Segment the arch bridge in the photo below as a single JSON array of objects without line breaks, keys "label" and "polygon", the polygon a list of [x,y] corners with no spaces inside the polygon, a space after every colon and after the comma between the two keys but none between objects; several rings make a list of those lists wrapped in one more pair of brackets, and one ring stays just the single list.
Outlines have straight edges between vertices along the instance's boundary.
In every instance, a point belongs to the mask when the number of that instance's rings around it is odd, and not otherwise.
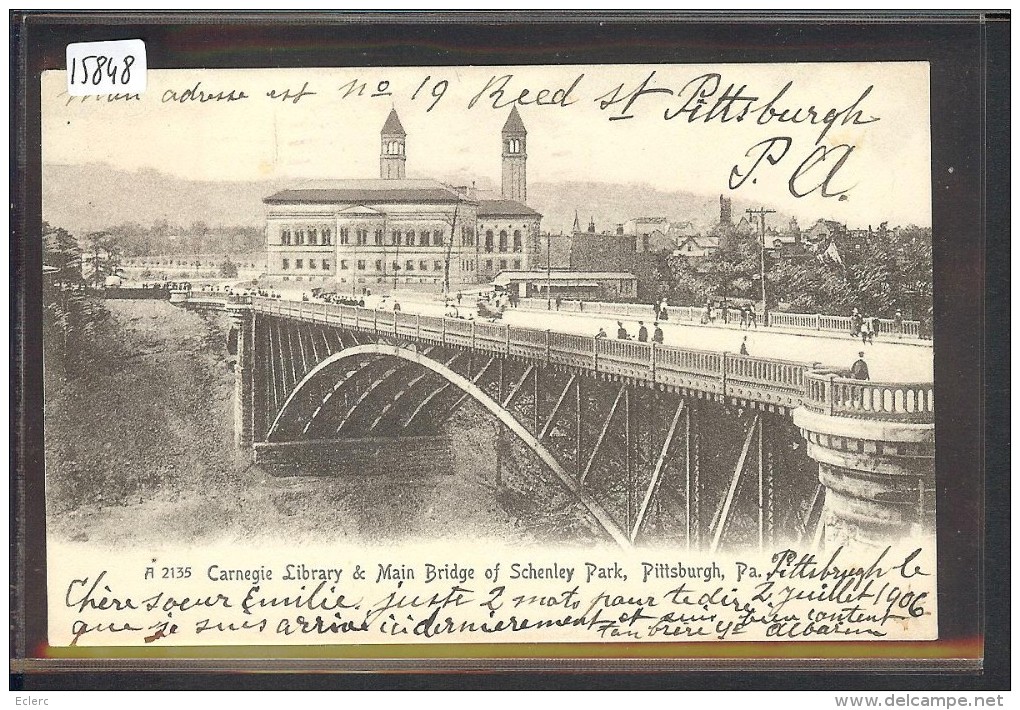
[{"label": "arch bridge", "polygon": [[820,365],[508,326],[500,323],[379,310],[325,303],[193,294],[182,299],[188,307],[227,309],[235,321],[235,433],[239,446],[253,446],[257,458],[277,461],[316,446],[341,457],[367,445],[376,453],[396,450],[399,441],[423,442],[443,431],[464,403],[473,401],[497,423],[500,438],[517,443],[511,449],[534,462],[535,475],[552,476],[604,534],[623,547],[662,543],[712,551],[726,547],[768,547],[779,542],[813,544],[853,541],[879,545],[892,537],[934,528],[934,407],[932,383],[878,383],[843,379],[839,370]]}]

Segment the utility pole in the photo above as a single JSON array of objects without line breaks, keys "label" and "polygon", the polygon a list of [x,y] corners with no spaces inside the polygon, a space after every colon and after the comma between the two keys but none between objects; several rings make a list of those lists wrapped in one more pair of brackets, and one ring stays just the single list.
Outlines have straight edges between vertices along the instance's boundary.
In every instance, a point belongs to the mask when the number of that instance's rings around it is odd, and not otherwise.
[{"label": "utility pole", "polygon": [[444,299],[444,303],[449,300],[450,294],[450,272],[454,237],[455,239],[456,227],[460,202],[460,193],[458,193],[458,198],[453,215],[451,226],[451,231],[449,241],[446,246],[445,262],[444,269],[444,283],[443,287]]},{"label": "utility pole", "polygon": [[760,266],[761,296],[763,312],[763,317],[767,308],[766,293],[765,270],[765,225],[766,215],[775,213],[775,210],[762,208],[756,209],[747,208],[746,213],[749,215],[758,217],[760,237]]},{"label": "utility pole", "polygon": [[552,236],[550,231],[547,235],[547,285],[547,310],[552,310],[551,287],[551,242]]}]

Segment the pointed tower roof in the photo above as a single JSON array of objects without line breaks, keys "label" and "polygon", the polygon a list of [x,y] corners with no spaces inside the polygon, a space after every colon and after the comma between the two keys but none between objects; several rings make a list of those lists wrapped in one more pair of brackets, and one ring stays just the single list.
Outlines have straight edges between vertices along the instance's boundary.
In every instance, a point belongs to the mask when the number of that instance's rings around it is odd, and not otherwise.
[{"label": "pointed tower roof", "polygon": [[516,105],[514,105],[502,129],[503,134],[526,134],[527,132]]},{"label": "pointed tower roof", "polygon": [[403,128],[395,108],[392,108],[387,118],[381,131],[381,135],[393,135],[406,136],[406,133]]},{"label": "pointed tower roof", "polygon": [[573,224],[573,232],[576,233],[581,232],[579,220],[579,216],[577,210],[575,210],[575,218]]}]

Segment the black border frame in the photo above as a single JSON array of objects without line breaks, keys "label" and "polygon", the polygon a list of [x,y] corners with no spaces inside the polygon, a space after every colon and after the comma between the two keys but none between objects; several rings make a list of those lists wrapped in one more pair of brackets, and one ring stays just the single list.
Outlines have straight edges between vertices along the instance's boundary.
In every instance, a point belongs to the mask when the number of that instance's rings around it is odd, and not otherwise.
[{"label": "black border frame", "polygon": [[23,591],[46,589],[41,398],[41,248],[29,238],[41,225],[41,184],[39,71],[62,68],[66,43],[137,37],[146,41],[149,67],[266,67],[473,64],[753,62],[923,60],[932,62],[932,168],[936,333],[935,375],[939,393],[937,453],[940,637],[961,639],[984,632],[986,669],[979,675],[920,675],[877,672],[811,673],[712,672],[590,673],[589,668],[555,673],[517,672],[493,660],[491,671],[461,675],[421,673],[357,675],[178,673],[131,673],[84,670],[62,673],[10,674],[11,689],[164,688],[471,688],[900,689],[1009,689],[1009,345],[1009,162],[1009,13],[896,14],[578,13],[561,15],[429,13],[320,14],[308,13],[57,13],[11,12],[11,125],[12,394],[11,581],[11,658],[29,658],[45,634],[45,595]]}]

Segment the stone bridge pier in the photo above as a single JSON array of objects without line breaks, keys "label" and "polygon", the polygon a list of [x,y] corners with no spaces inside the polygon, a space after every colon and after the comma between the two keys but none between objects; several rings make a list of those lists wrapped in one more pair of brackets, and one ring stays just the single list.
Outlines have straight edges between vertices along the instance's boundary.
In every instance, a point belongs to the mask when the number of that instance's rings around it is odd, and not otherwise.
[{"label": "stone bridge pier", "polygon": [[807,395],[804,405],[793,413],[794,420],[808,444],[808,454],[818,463],[819,479],[825,490],[822,523],[826,548],[847,544],[883,547],[892,539],[935,535],[935,486],[934,431],[931,384],[892,385],[841,381],[831,375],[812,375],[807,378]]}]

